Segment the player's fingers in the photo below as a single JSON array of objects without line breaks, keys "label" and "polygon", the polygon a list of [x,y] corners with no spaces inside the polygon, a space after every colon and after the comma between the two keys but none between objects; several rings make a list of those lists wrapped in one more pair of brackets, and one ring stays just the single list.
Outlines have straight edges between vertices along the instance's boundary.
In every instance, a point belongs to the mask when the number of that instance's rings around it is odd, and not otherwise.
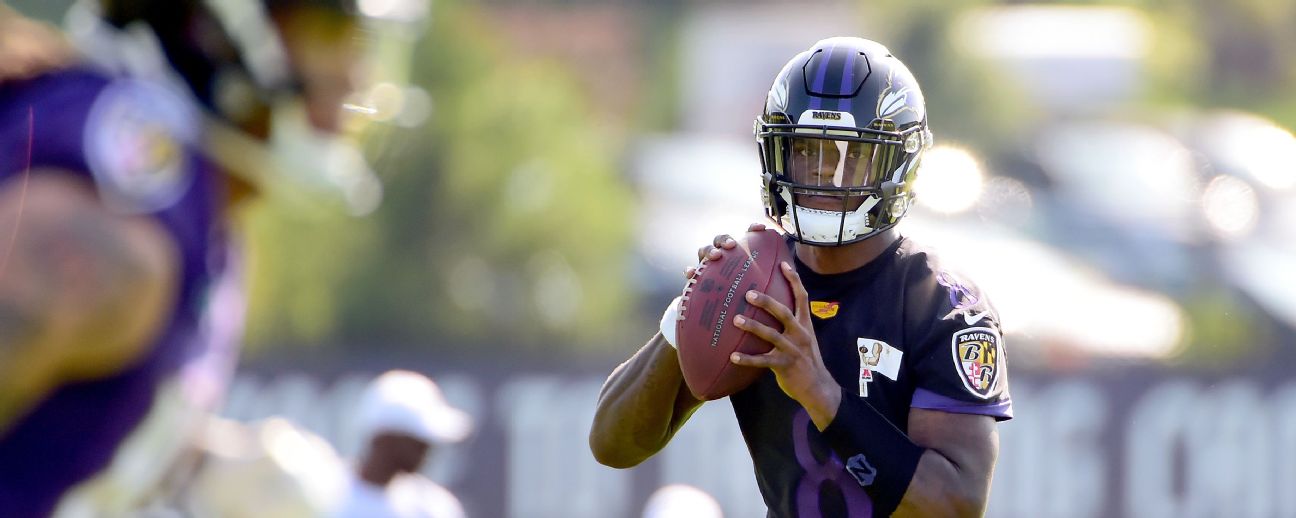
[{"label": "player's fingers", "polygon": [[714,237],[713,240],[713,246],[717,248],[732,249],[736,247],[737,243],[729,234],[722,234]]},{"label": "player's fingers", "polygon": [[751,290],[745,295],[748,302],[766,311],[784,324],[785,328],[791,326],[795,321],[795,316],[792,310],[777,300],[764,293]]},{"label": "player's fingers", "polygon": [[730,357],[730,361],[737,365],[761,368],[773,368],[783,366],[786,362],[784,357],[775,351],[758,355],[752,355],[739,352],[732,353]]},{"label": "player's fingers", "polygon": [[684,271],[684,277],[687,279],[692,279],[696,274],[697,270],[697,266],[688,266]]},{"label": "player's fingers", "polygon": [[767,228],[763,223],[753,223],[749,225],[748,230],[750,232],[758,232],[763,231]]},{"label": "player's fingers", "polygon": [[719,259],[721,256],[719,249],[711,245],[706,245],[699,248],[697,252],[697,255],[699,262],[711,261]]},{"label": "player's fingers", "polygon": [[784,335],[778,331],[758,321],[739,315],[734,317],[734,325],[768,342],[777,349],[791,349],[792,345]]},{"label": "player's fingers", "polygon": [[700,262],[709,261],[717,261],[723,256],[722,249],[712,246],[709,245],[698,248],[698,258]]},{"label": "player's fingers", "polygon": [[808,294],[801,279],[793,266],[788,262],[781,262],[781,268],[792,289],[794,297],[794,304],[796,308],[796,316],[804,316],[809,314],[808,299]]}]

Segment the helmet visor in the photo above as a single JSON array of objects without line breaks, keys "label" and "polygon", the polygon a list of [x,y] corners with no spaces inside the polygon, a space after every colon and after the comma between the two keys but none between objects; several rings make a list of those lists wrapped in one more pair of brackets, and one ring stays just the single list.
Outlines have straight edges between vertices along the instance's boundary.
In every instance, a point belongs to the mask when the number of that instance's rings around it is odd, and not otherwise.
[{"label": "helmet visor", "polygon": [[902,154],[899,144],[842,140],[820,137],[798,137],[785,138],[785,173],[788,180],[799,186],[829,188],[877,188],[895,169]]}]

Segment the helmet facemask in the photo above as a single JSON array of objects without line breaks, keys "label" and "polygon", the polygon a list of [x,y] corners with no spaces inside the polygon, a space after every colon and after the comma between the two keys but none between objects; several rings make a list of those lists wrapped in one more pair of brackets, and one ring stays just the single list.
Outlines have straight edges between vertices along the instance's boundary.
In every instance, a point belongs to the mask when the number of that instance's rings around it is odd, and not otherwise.
[{"label": "helmet facemask", "polygon": [[[922,146],[931,139],[920,124],[898,132],[889,121],[876,121],[867,128],[854,127],[849,113],[819,111],[807,115],[839,118],[812,124],[789,124],[781,114],[757,119],[757,132],[765,174],[765,202],[767,215],[798,241],[821,246],[837,246],[860,241],[892,227],[907,210],[912,196],[909,188]],[[841,121],[848,124],[834,125],[823,123]]]}]

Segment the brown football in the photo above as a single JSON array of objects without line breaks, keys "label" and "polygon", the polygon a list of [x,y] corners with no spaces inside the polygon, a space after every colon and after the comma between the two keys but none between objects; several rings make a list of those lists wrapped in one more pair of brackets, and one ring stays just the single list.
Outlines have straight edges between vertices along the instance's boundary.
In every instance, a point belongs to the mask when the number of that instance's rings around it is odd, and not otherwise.
[{"label": "brown football", "polygon": [[792,309],[794,299],[790,285],[778,267],[781,262],[793,263],[792,252],[786,239],[773,229],[746,233],[733,250],[723,250],[720,260],[704,262],[684,289],[676,332],[680,363],[684,378],[692,394],[702,400],[718,399],[744,389],[758,378],[765,369],[733,365],[729,356],[736,351],[748,354],[762,354],[771,350],[772,345],[760,338],[734,326],[732,317],[739,315],[761,322],[779,331],[783,329],[782,324],[766,311],[747,302],[745,295],[748,290],[762,291]]}]

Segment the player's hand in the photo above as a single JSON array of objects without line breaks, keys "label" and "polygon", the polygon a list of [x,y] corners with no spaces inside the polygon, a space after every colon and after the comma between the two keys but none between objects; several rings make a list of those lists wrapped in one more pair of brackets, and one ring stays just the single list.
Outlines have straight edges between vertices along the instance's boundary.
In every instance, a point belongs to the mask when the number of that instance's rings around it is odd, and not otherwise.
[{"label": "player's hand", "polygon": [[733,364],[771,369],[775,374],[780,388],[790,397],[803,405],[820,431],[825,429],[835,416],[840,400],[840,389],[823,362],[811,320],[807,292],[794,268],[785,261],[779,267],[790,284],[794,295],[794,308],[789,308],[768,295],[750,290],[746,296],[750,303],[768,312],[783,324],[785,330],[781,333],[757,321],[739,316],[734,317],[734,325],[763,339],[773,345],[773,349],[766,354],[752,355],[736,352],[730,357]]},{"label": "player's hand", "polygon": [[[737,246],[737,241],[728,234],[722,234],[714,237],[712,244],[700,247],[698,250],[698,257],[699,263],[721,259],[722,254],[722,250],[731,250]],[[697,273],[697,266],[690,266],[685,269],[684,273],[685,279],[690,279]],[[752,223],[748,228],[748,232],[756,232],[765,230],[765,225],[760,223]]]},{"label": "player's hand", "polygon": [[0,2],[0,83],[31,78],[51,70],[69,65],[75,61],[76,52],[57,31],[48,25],[15,15]]}]

